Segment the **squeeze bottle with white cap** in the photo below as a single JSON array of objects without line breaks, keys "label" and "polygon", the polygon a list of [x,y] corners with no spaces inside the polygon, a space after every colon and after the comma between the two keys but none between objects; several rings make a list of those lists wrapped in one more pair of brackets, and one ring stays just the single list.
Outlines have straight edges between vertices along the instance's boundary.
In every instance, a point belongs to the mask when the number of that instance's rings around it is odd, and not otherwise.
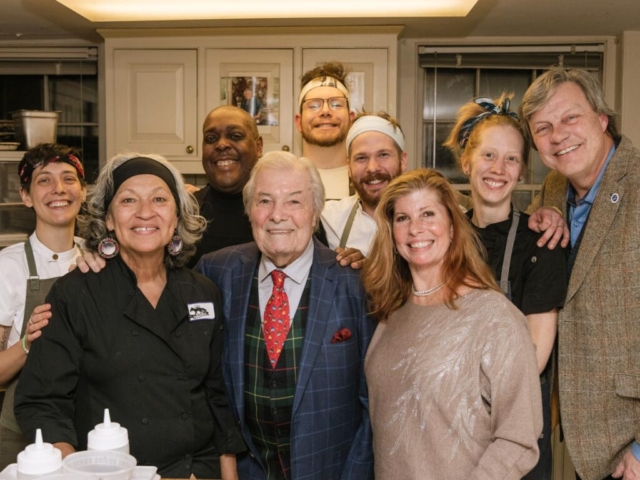
[{"label": "squeeze bottle with white cap", "polygon": [[19,453],[17,459],[17,475],[19,480],[25,480],[42,477],[43,476],[62,472],[62,458],[61,451],[51,445],[53,444],[43,442],[41,429],[37,429],[35,443],[27,446],[24,451]]},{"label": "squeeze bottle with white cap", "polygon": [[110,450],[123,452],[129,454],[129,445],[128,432],[126,428],[122,427],[117,422],[111,422],[110,418],[109,409],[104,409],[104,423],[96,425],[95,428],[88,433],[88,439],[87,450]]}]

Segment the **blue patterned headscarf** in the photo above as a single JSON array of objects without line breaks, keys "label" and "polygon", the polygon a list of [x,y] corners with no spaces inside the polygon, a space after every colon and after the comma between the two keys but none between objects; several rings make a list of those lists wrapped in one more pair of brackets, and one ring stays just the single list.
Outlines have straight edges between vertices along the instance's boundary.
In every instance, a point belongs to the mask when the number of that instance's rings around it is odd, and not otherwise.
[{"label": "blue patterned headscarf", "polygon": [[510,99],[505,98],[501,106],[498,106],[493,103],[493,100],[485,97],[480,97],[473,100],[476,103],[485,109],[486,111],[478,115],[467,120],[462,126],[458,134],[458,144],[463,151],[468,141],[470,135],[474,128],[484,119],[492,115],[507,115],[518,121],[520,121],[516,113],[509,111],[510,103]]}]

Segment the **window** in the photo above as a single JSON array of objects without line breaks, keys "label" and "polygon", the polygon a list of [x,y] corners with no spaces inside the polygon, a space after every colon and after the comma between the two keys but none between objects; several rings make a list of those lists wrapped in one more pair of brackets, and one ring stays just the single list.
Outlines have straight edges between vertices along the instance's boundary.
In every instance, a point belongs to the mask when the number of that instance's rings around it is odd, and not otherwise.
[{"label": "window", "polygon": [[[455,188],[469,194],[468,178],[462,173],[456,160],[449,150],[442,145],[455,121],[456,112],[461,105],[475,97],[482,96],[497,98],[503,91],[515,93],[510,109],[517,111],[524,93],[533,80],[546,69],[553,65],[587,69],[601,82],[604,46],[597,44],[583,45],[535,46],[471,46],[419,47],[419,58],[424,77],[422,128],[422,166],[438,169],[453,183]],[[523,180],[516,188],[513,198],[517,208],[525,210],[539,190],[548,170],[539,160],[537,152],[533,151]]]},{"label": "window", "polygon": [[97,63],[97,48],[15,48],[0,48],[0,119],[11,120],[11,112],[22,109],[33,110],[59,111],[57,142],[80,149],[88,181],[94,181],[99,171],[98,96]]}]

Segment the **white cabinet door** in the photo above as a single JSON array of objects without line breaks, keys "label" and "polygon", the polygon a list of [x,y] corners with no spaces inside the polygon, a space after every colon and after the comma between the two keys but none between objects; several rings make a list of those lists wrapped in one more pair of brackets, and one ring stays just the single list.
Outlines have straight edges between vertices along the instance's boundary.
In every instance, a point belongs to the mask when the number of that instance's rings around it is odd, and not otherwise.
[{"label": "white cabinet door", "polygon": [[234,105],[249,111],[255,118],[264,143],[264,151],[292,149],[294,111],[293,106],[293,49],[211,49],[206,49],[205,107],[207,112],[220,105]]},{"label": "white cabinet door", "polygon": [[164,50],[142,49],[137,50],[117,49],[114,52],[114,111],[113,122],[115,141],[111,155],[125,150],[160,154],[171,160],[197,160],[201,157],[198,143],[197,92],[197,49],[177,50]]},{"label": "white cabinet door", "polygon": [[390,72],[388,63],[389,51],[385,48],[315,48],[303,50],[302,58],[303,62],[303,72],[307,72],[326,62],[333,61],[342,62],[350,71],[347,81],[351,97],[350,105],[352,110],[358,113],[364,110],[373,113],[383,110],[390,114],[395,116],[396,105],[395,100],[395,64]]}]

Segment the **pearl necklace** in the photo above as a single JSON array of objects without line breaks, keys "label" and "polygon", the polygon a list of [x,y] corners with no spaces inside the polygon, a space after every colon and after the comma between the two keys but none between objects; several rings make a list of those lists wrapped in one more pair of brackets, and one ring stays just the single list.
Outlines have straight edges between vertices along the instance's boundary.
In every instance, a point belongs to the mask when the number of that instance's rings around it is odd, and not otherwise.
[{"label": "pearl necklace", "polygon": [[444,281],[433,287],[426,290],[421,291],[417,291],[414,284],[412,282],[411,290],[413,295],[419,297],[423,297],[428,296],[434,293],[440,289],[445,285],[446,281]]}]

